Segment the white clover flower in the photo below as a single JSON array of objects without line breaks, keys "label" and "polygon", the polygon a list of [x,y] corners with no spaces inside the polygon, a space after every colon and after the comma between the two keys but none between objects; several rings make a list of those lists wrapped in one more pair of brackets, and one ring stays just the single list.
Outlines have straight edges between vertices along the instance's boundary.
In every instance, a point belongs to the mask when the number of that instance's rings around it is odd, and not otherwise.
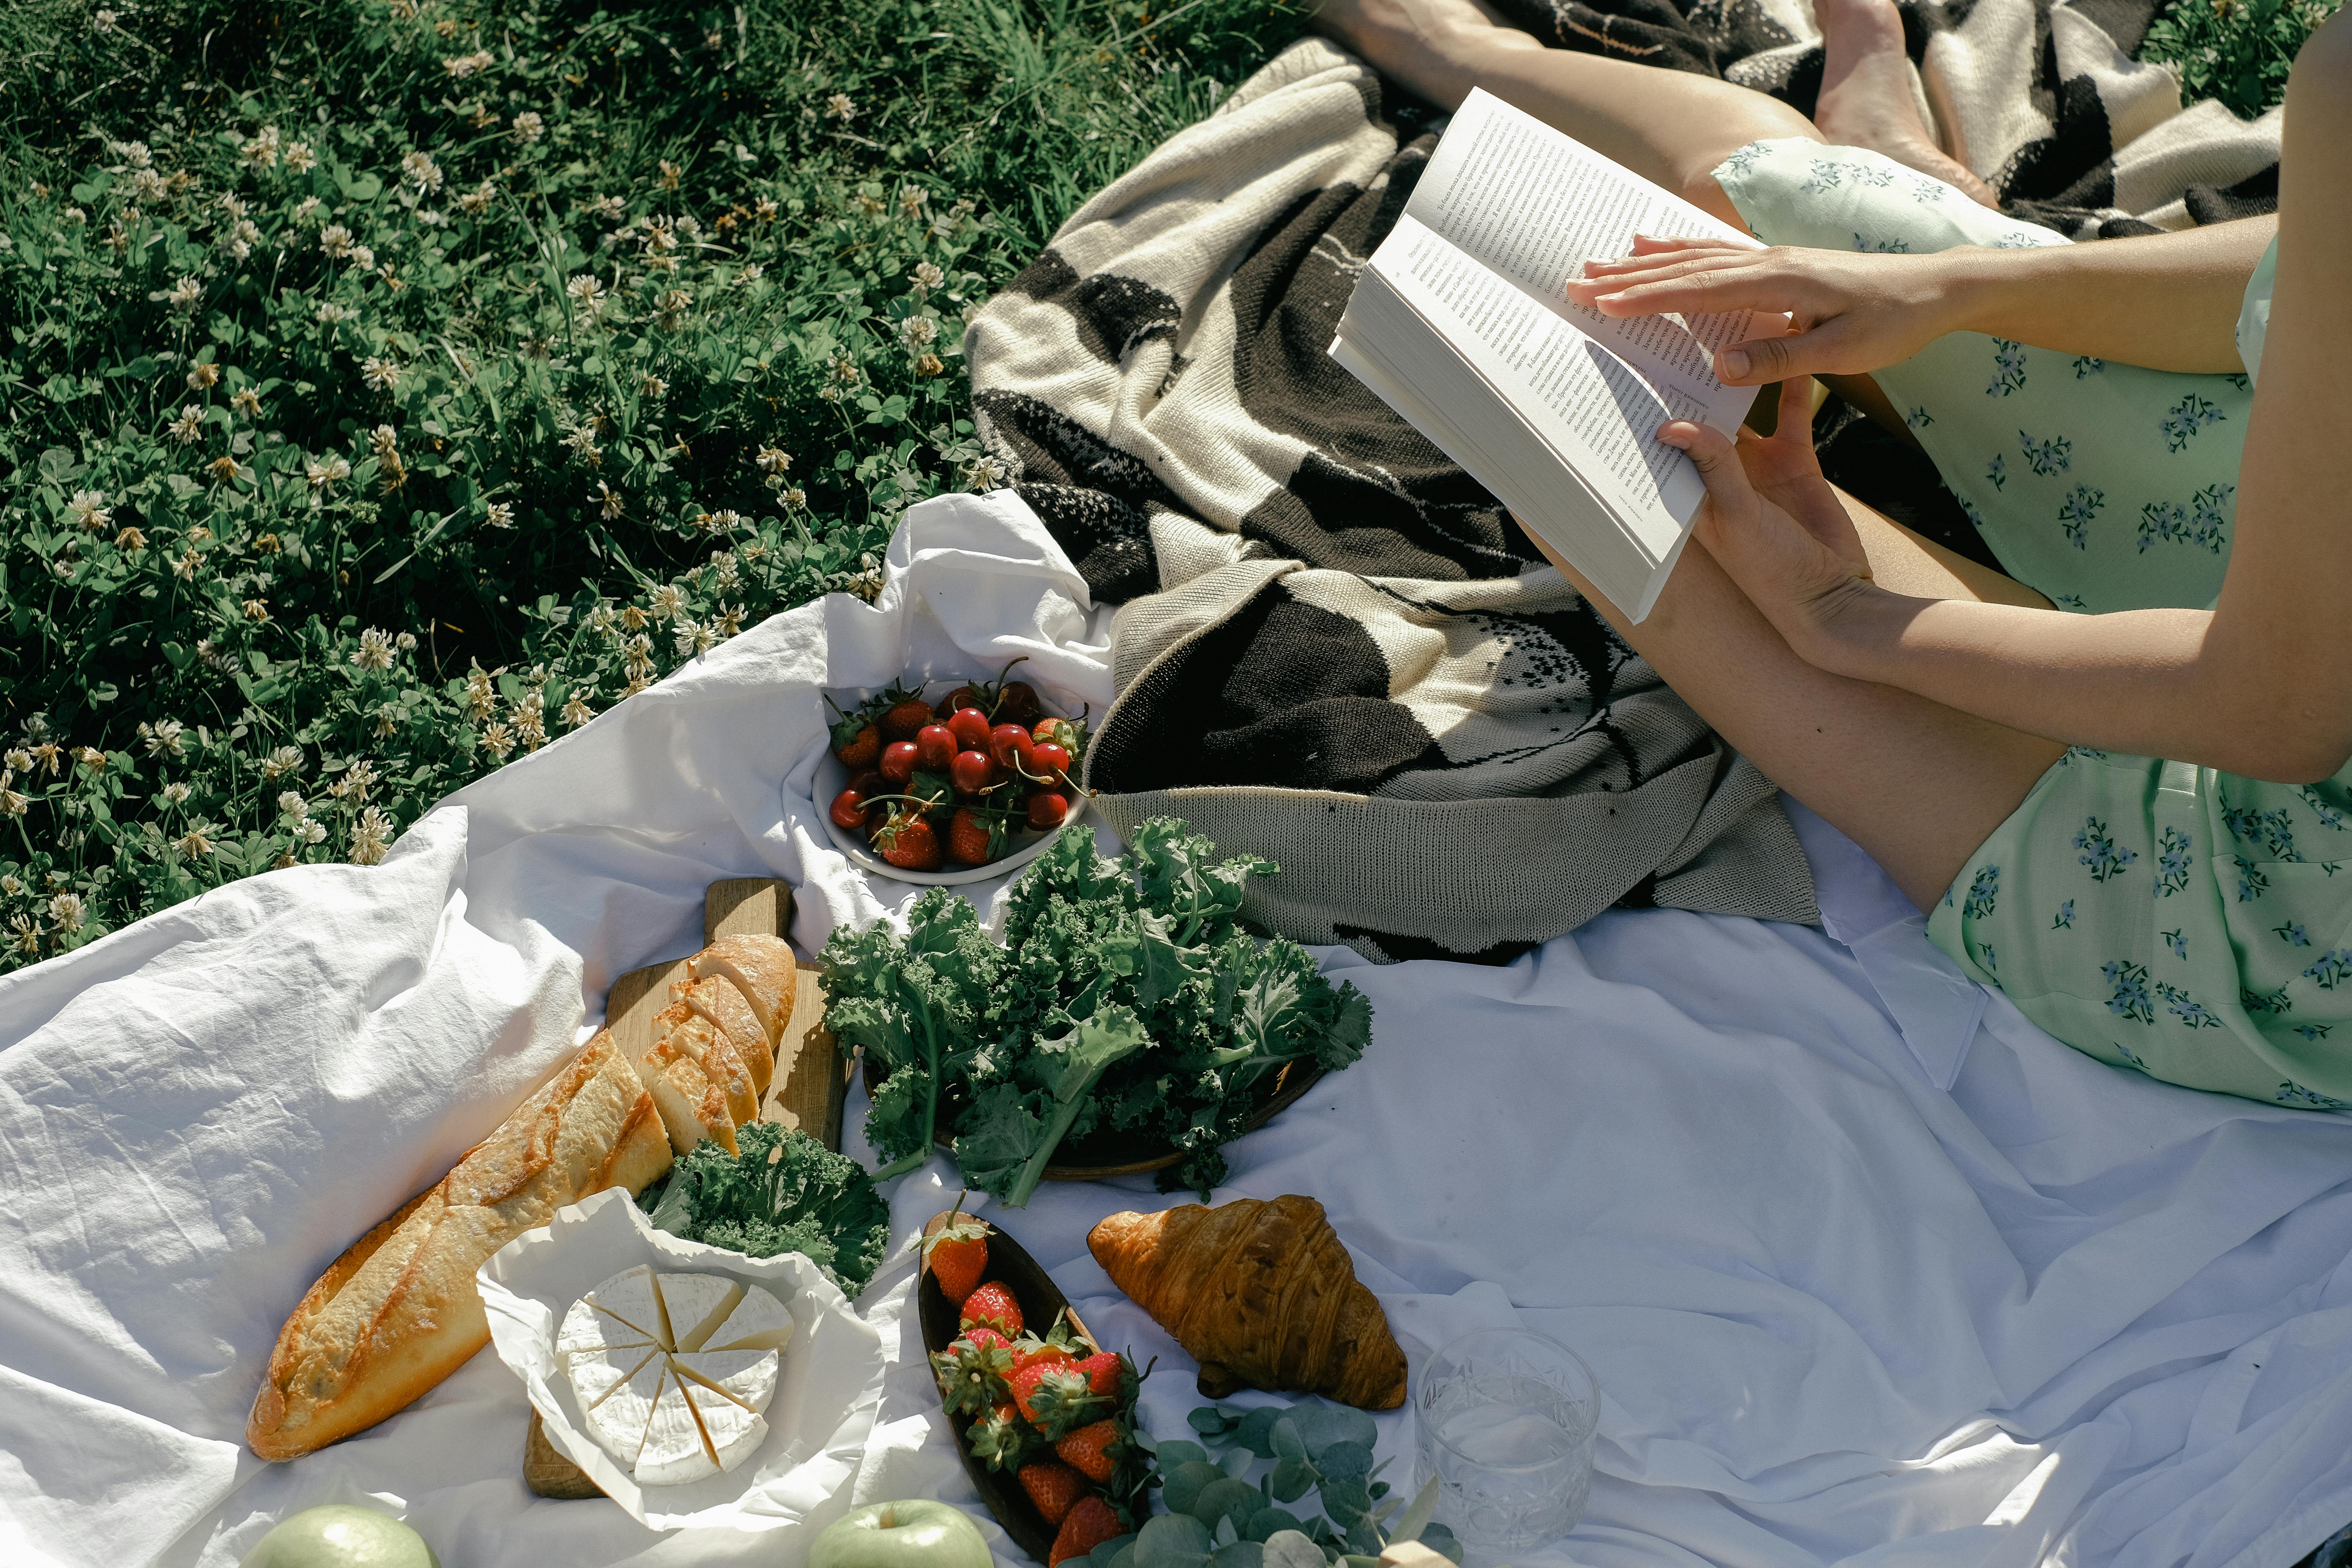
[{"label": "white clover flower", "polygon": [[435,160],[422,150],[409,152],[402,160],[401,166],[404,182],[417,185],[421,192],[437,191],[443,184],[444,175]]},{"label": "white clover flower", "polygon": [[134,201],[146,202],[161,202],[169,195],[169,184],[160,174],[149,169],[142,169],[132,174],[129,184],[130,195]]},{"label": "white clover flower", "polygon": [[939,288],[945,282],[945,274],[935,263],[926,260],[918,264],[909,274],[909,280],[918,290],[926,292]]},{"label": "white clover flower", "polygon": [[390,669],[394,662],[391,637],[381,629],[371,627],[361,632],[358,647],[350,655],[350,662],[362,671],[382,671]]},{"label": "white clover flower", "polygon": [[642,378],[640,390],[643,396],[651,399],[657,399],[665,395],[667,390],[666,382],[658,375],[647,374]]},{"label": "white clover flower", "polygon": [[309,803],[299,792],[290,790],[283,792],[278,795],[277,804],[282,814],[298,821],[309,816]]},{"label": "white clover flower", "polygon": [[593,710],[576,689],[570,695],[561,711],[561,720],[567,728],[576,728],[587,722],[593,715]]},{"label": "white clover flower", "polygon": [[600,480],[594,492],[591,492],[586,499],[599,507],[601,515],[605,520],[616,520],[624,514],[624,499],[621,493],[613,489],[607,482]]},{"label": "white clover flower", "polygon": [[26,796],[10,787],[4,782],[0,782],[0,816],[23,816],[26,811],[29,804]]},{"label": "white clover flower", "polygon": [[303,199],[297,206],[291,216],[292,221],[297,224],[307,222],[324,205],[320,197],[310,196]]},{"label": "white clover flower", "polygon": [[331,454],[324,458],[310,459],[305,464],[305,476],[311,491],[323,491],[329,485],[349,478],[352,470],[349,462],[339,454]]},{"label": "white clover flower", "polygon": [[341,224],[331,224],[321,229],[320,237],[320,249],[331,259],[341,259],[350,255],[353,245],[353,237],[348,227]]},{"label": "white clover flower", "polygon": [[248,386],[240,389],[231,396],[231,405],[239,413],[250,418],[258,418],[263,409],[257,388]]},{"label": "white clover flower", "polygon": [[363,811],[355,827],[351,858],[352,863],[364,866],[381,863],[393,836],[393,824],[379,808],[371,805]]},{"label": "white clover flower", "polygon": [[463,79],[488,68],[494,63],[494,57],[487,50],[478,50],[468,55],[443,58],[443,66],[453,79]]},{"label": "white clover flower", "polygon": [[132,169],[146,169],[152,166],[152,151],[144,142],[110,142],[109,149]]},{"label": "white clover flower", "polygon": [[25,884],[14,874],[0,875],[0,893],[11,898],[22,897],[26,891]]},{"label": "white clover flower", "polygon": [[825,113],[845,124],[856,114],[857,110],[854,101],[846,93],[835,92],[829,97],[825,103]]},{"label": "white clover flower", "polygon": [[792,461],[791,456],[774,446],[761,446],[755,459],[758,467],[769,475],[781,475],[790,468]]},{"label": "white clover flower", "polygon": [[593,632],[609,636],[614,631],[617,618],[608,604],[599,603],[590,613],[586,622],[587,628]]},{"label": "white clover flower", "polygon": [[204,858],[215,854],[215,844],[212,836],[219,830],[210,823],[197,823],[191,826],[182,837],[174,841],[175,847],[191,858]]},{"label": "white clover flower", "polygon": [[201,562],[201,555],[193,548],[189,548],[173,562],[173,574],[184,581],[193,581],[196,570]]},{"label": "white clover flower", "polygon": [[84,922],[85,911],[83,901],[79,895],[69,891],[62,891],[53,895],[48,906],[51,923],[58,931],[69,933],[78,931]]},{"label": "white clover flower", "polygon": [[722,593],[735,586],[740,579],[737,558],[731,551],[719,551],[712,553],[711,563],[715,575],[715,587]]},{"label": "white clover flower", "polygon": [[485,520],[486,526],[502,529],[512,529],[515,525],[513,506],[509,502],[493,502],[488,504]]},{"label": "white clover flower", "polygon": [[305,173],[316,166],[317,159],[310,145],[300,141],[294,141],[286,144],[282,156],[284,164],[289,171],[299,174]]},{"label": "white clover flower", "polygon": [[66,510],[69,518],[75,524],[95,531],[110,524],[111,511],[105,505],[105,495],[102,490],[76,490]]},{"label": "white clover flower", "polygon": [[918,314],[908,317],[900,323],[899,333],[904,343],[910,349],[919,349],[932,342],[938,335],[938,325],[935,320],[928,315]]},{"label": "white clover flower", "polygon": [[341,778],[329,787],[339,798],[347,797],[353,800],[364,800],[378,776],[373,763],[364,759],[354,759]]},{"label": "white clover flower", "polygon": [[165,295],[166,301],[174,310],[192,310],[201,299],[203,290],[201,280],[194,277],[182,276]]},{"label": "white clover flower", "polygon": [[375,267],[375,254],[371,247],[363,244],[353,244],[348,253],[348,259],[355,271],[364,271]]},{"label": "white clover flower", "polygon": [[516,115],[509,133],[518,143],[527,144],[537,142],[544,134],[544,121],[537,111],[525,110]]},{"label": "white clover flower", "polygon": [[257,226],[249,219],[238,218],[220,243],[236,260],[243,260],[249,258],[253,247],[262,238]]},{"label": "white clover flower", "polygon": [[719,604],[719,613],[713,623],[713,628],[719,636],[730,637],[740,632],[746,612],[742,605],[730,605],[722,601]]},{"label": "white clover flower", "polygon": [[314,818],[306,818],[293,826],[292,832],[304,843],[313,845],[322,842],[327,836],[327,827]]},{"label": "white clover flower", "polygon": [[502,763],[514,748],[515,738],[512,732],[503,722],[490,722],[482,731],[480,745],[496,761]]},{"label": "white clover flower", "polygon": [[780,498],[786,506],[796,510],[806,507],[806,492],[799,487],[789,487],[779,491]]},{"label": "white clover flower", "polygon": [[93,747],[82,747],[74,752],[75,757],[88,770],[93,773],[102,773],[107,763],[106,754]]},{"label": "white clover flower", "polygon": [[379,461],[393,461],[397,459],[397,432],[388,424],[379,424],[369,436],[370,446]]},{"label": "white clover flower", "polygon": [[682,656],[692,655],[710,646],[706,629],[691,618],[680,616],[673,628],[673,639],[676,652]]},{"label": "white clover flower", "polygon": [[87,223],[88,216],[85,210],[78,206],[70,205],[61,210],[60,216],[62,220],[69,225],[79,226]]},{"label": "white clover flower", "polygon": [[33,770],[35,763],[31,753],[22,748],[11,748],[6,752],[5,760],[6,768],[11,772],[30,773]]},{"label": "white clover flower", "polygon": [[264,779],[270,780],[299,773],[303,766],[302,753],[298,747],[289,744],[276,747],[262,764]]},{"label": "white clover flower", "polygon": [[[9,942],[18,953],[29,956],[38,953],[41,930],[27,915],[18,913],[11,918]],[[0,815],[17,815],[7,809],[7,803],[13,793],[0,789]],[[101,12],[101,16],[111,16],[111,13]],[[21,801],[22,796],[15,796],[15,800]]]},{"label": "white clover flower", "polygon": [[983,456],[974,458],[964,467],[963,477],[967,489],[978,491],[991,490],[1005,483],[1005,467],[996,457]]},{"label": "white clover flower", "polygon": [[188,405],[182,408],[166,427],[165,435],[180,445],[189,445],[198,437],[203,416],[202,409],[194,405]]},{"label": "white clover flower", "polygon": [[684,595],[676,584],[665,584],[654,591],[650,597],[650,607],[653,617],[656,622],[668,620],[679,615],[684,608]]},{"label": "white clover flower", "polygon": [[404,631],[396,635],[394,640],[396,649],[403,652],[412,652],[418,647],[418,640],[414,633]]},{"label": "white clover flower", "polygon": [[186,374],[185,380],[188,388],[193,391],[202,391],[208,390],[218,383],[220,373],[219,365],[210,362],[199,362],[192,366]]},{"label": "white clover flower", "polygon": [[176,781],[165,785],[159,793],[159,797],[165,805],[176,807],[184,805],[192,795],[191,786],[184,782]]},{"label": "white clover flower", "polygon": [[485,178],[474,190],[460,194],[456,199],[460,209],[469,216],[477,216],[485,211],[495,198],[497,192],[491,182]]},{"label": "white clover flower", "polygon": [[478,723],[487,720],[492,711],[495,700],[495,691],[490,672],[484,671],[476,660],[466,678],[467,683],[463,704],[467,718]]},{"label": "white clover flower", "polygon": [[723,509],[718,512],[707,514],[704,526],[712,534],[731,533],[743,527],[745,521],[741,514],[730,509]]},{"label": "white clover flower", "polygon": [[388,392],[396,388],[400,371],[399,365],[388,356],[370,356],[362,361],[362,373],[363,384],[372,390]]},{"label": "white clover flower", "polygon": [[671,289],[663,291],[656,299],[657,324],[663,331],[675,331],[683,324],[685,313],[692,303],[692,294],[682,289]]},{"label": "white clover flower", "polygon": [[257,135],[243,143],[240,151],[244,159],[257,168],[266,170],[277,166],[281,154],[280,133],[275,126],[265,126]]}]

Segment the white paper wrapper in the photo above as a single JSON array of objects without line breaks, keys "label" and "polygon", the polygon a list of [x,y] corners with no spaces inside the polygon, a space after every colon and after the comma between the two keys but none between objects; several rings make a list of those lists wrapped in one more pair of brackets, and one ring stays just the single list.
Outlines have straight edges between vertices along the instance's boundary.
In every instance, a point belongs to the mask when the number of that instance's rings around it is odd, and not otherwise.
[{"label": "white paper wrapper", "polygon": [[[650,1528],[731,1527],[750,1531],[821,1525],[844,1510],[874,1419],[884,1370],[880,1334],[856,1315],[839,1290],[807,1258],[793,1253],[760,1260],[679,1238],[654,1228],[625,1191],[614,1187],[558,1211],[549,1226],[526,1232],[490,1258],[477,1274],[496,1350],[523,1382],[551,1444],[582,1468],[622,1509]],[[771,1428],[759,1451],[732,1472],[678,1486],[644,1487],[587,1435],[573,1391],[557,1363],[553,1341],[562,1315],[578,1298],[612,1275],[642,1263],[662,1272],[719,1272],[764,1288],[790,1307],[797,1327],[783,1356],[776,1395],[764,1414]]]}]

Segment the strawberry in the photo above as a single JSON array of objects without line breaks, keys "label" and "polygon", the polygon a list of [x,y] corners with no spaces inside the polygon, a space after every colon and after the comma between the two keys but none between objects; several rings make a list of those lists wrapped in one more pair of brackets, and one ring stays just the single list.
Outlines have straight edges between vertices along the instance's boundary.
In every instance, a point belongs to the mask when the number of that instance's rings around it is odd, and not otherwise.
[{"label": "strawberry", "polygon": [[1116,1398],[1120,1391],[1120,1381],[1126,1364],[1123,1357],[1113,1352],[1102,1352],[1081,1359],[1076,1363],[1076,1369],[1087,1374],[1092,1391],[1098,1395]]},{"label": "strawberry", "polygon": [[1108,1413],[1112,1402],[1093,1392],[1089,1377],[1074,1361],[1040,1359],[1018,1365],[1009,1381],[1016,1405],[1024,1415],[1051,1440]]},{"label": "strawberry", "polygon": [[845,712],[828,700],[838,718],[830,725],[830,744],[835,755],[854,772],[872,767],[878,756],[881,744],[880,731],[864,710]]},{"label": "strawberry", "polygon": [[959,1216],[925,1239],[922,1249],[929,1268],[940,1289],[950,1302],[960,1307],[980,1284],[988,1259],[988,1226],[975,1219]]},{"label": "strawberry", "polygon": [[1050,1526],[1059,1527],[1076,1501],[1089,1491],[1087,1479],[1066,1464],[1054,1459],[1023,1465],[1015,1477]]},{"label": "strawberry", "polygon": [[1084,1557],[1100,1545],[1126,1532],[1126,1527],[1111,1506],[1098,1496],[1088,1496],[1076,1502],[1064,1520],[1050,1552],[1048,1568],[1056,1568],[1067,1559]]},{"label": "strawberry", "polygon": [[911,742],[919,731],[934,721],[931,707],[917,694],[898,687],[885,694],[888,700],[881,714],[879,723],[882,740],[887,743],[893,742]]},{"label": "strawberry", "polygon": [[1003,814],[977,810],[969,805],[956,807],[948,826],[948,853],[965,865],[982,866],[1003,857],[1008,837]]},{"label": "strawberry", "polygon": [[943,865],[939,839],[931,824],[920,815],[895,810],[872,841],[887,863],[899,868],[921,871],[936,871]]},{"label": "strawberry", "polygon": [[1013,1358],[1008,1343],[991,1329],[976,1328],[931,1358],[942,1394],[944,1407],[951,1414],[985,1412],[1007,1398]]},{"label": "strawberry", "polygon": [[1024,1455],[1036,1442],[1035,1434],[1019,1416],[1015,1406],[1008,1402],[998,1404],[967,1428],[966,1437],[972,1455],[996,1470],[1016,1469]]},{"label": "strawberry", "polygon": [[1024,1320],[1017,1301],[1009,1289],[999,1281],[979,1285],[961,1303],[959,1329],[967,1330],[976,1324],[985,1324],[1013,1339],[1020,1335]]},{"label": "strawberry", "polygon": [[1107,1451],[1121,1441],[1116,1422],[1104,1418],[1068,1433],[1055,1443],[1055,1450],[1060,1458],[1090,1479],[1105,1483],[1112,1478],[1118,1465]]}]

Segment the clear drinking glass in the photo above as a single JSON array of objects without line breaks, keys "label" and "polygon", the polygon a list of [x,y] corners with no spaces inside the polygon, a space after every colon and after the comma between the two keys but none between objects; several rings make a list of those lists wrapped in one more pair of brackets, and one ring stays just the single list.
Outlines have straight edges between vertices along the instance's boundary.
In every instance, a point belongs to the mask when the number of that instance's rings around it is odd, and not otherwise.
[{"label": "clear drinking glass", "polygon": [[1445,1346],[1423,1369],[1416,1403],[1421,1485],[1434,1475],[1441,1484],[1435,1517],[1449,1527],[1473,1554],[1484,1555],[1517,1551],[1555,1540],[1574,1527],[1589,1498],[1599,1400],[1591,1370],[1572,1350],[1544,1335],[1517,1329],[1488,1329],[1466,1334]]}]

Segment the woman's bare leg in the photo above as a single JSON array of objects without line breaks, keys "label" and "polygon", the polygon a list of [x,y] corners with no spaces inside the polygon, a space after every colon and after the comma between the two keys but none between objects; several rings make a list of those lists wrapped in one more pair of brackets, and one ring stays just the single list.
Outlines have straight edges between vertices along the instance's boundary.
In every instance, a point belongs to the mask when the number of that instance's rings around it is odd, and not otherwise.
[{"label": "woman's bare leg", "polygon": [[[1694,710],[1775,783],[1862,845],[1921,909],[1938,901],[1969,857],[2064,751],[2063,745],[1963,714],[1906,691],[1829,674],[1801,659],[1704,549],[1687,548],[1648,618],[1633,626],[1563,561],[1551,557],[1628,642]],[[2046,605],[2046,601],[2008,578],[1940,552],[1847,497],[1877,579],[1902,593]]]}]

